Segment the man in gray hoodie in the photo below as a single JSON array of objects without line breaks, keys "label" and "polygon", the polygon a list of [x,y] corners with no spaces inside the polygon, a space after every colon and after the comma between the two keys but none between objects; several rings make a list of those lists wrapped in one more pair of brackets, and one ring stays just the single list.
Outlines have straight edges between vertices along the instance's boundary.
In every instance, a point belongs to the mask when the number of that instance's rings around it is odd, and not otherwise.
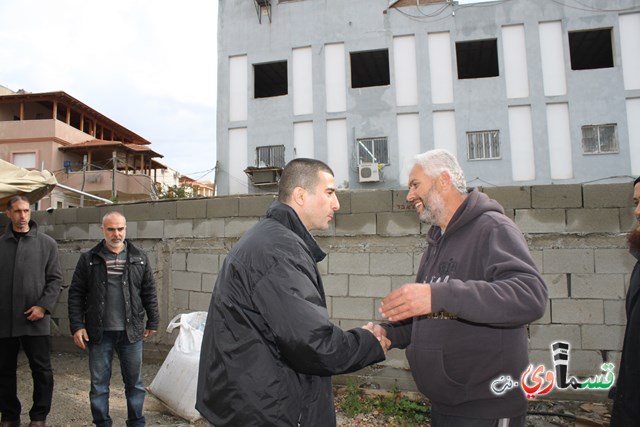
[{"label": "man in gray hoodie", "polygon": [[529,364],[528,353],[527,324],[542,317],[548,298],[547,288],[536,267],[522,233],[506,215],[499,204],[476,189],[467,190],[463,172],[454,156],[445,150],[432,150],[417,156],[410,174],[407,201],[413,205],[421,221],[431,225],[427,237],[428,244],[421,261],[415,283],[407,284],[391,292],[381,303],[380,314],[390,322],[374,328],[377,333],[387,337],[395,348],[404,348],[418,389],[432,402],[432,427],[462,426],[467,427],[524,426],[527,407],[526,395],[521,387],[514,387],[499,394],[492,390],[491,383],[501,377],[509,377],[516,383]]}]

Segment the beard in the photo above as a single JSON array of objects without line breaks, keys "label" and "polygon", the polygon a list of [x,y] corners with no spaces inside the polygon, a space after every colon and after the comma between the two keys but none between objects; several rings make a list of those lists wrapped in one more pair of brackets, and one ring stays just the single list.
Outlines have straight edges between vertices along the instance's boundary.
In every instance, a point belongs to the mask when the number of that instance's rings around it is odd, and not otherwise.
[{"label": "beard", "polygon": [[627,240],[629,247],[629,249],[633,252],[640,252],[640,226],[636,226],[628,235]]},{"label": "beard", "polygon": [[442,218],[444,210],[444,203],[440,194],[435,191],[435,188],[431,188],[427,194],[423,203],[424,210],[419,216],[420,221],[426,224],[433,225],[438,225],[440,219]]}]

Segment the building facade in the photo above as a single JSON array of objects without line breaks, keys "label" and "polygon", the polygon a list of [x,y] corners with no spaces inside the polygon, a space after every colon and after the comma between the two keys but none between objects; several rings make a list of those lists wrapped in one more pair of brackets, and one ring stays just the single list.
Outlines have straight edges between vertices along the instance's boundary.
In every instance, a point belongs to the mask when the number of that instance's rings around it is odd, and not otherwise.
[{"label": "building facade", "polygon": [[224,0],[219,2],[218,41],[217,194],[242,194],[274,189],[283,165],[295,157],[313,157],[326,161],[334,170],[338,188],[362,189],[405,188],[413,155],[432,148],[446,148],[456,153],[471,185],[527,185],[625,181],[640,174],[640,53],[640,3],[636,0],[533,1],[517,0],[465,4],[422,0]]}]

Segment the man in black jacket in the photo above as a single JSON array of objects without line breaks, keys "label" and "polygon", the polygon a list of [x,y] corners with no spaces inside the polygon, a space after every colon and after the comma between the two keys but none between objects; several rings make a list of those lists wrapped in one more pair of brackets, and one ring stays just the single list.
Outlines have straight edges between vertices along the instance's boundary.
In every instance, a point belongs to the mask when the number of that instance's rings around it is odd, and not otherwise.
[{"label": "man in black jacket", "polygon": [[640,253],[640,176],[634,182],[633,202],[635,206],[634,213],[637,221],[633,229],[628,235],[629,251],[637,260],[631,275],[625,303],[626,317],[627,321],[623,343],[623,347],[616,387],[611,393],[614,398],[610,427],[622,427],[636,425],[640,422],[640,390],[637,385],[640,380]]},{"label": "man in black jacket", "polygon": [[336,424],[331,381],[331,375],[354,371],[384,359],[384,352],[390,343],[385,339],[379,340],[370,331],[360,328],[344,331],[329,321],[324,291],[317,263],[326,256],[309,231],[327,229],[339,205],[335,192],[333,172],[325,163],[311,159],[295,159],[286,165],[279,183],[278,200],[273,202],[265,218],[245,233],[226,258],[218,275],[209,309],[201,351],[196,408],[214,426],[332,426]]},{"label": "man in black jacket", "polygon": [[[156,289],[152,271],[145,253],[126,239],[126,219],[119,212],[109,212],[102,218],[102,229],[105,239],[90,250],[81,255],[73,276],[68,302],[70,327],[74,342],[80,349],[88,348],[91,379],[90,399],[93,422],[98,427],[112,427],[112,420],[109,414],[109,387],[114,350],[118,354],[127,400],[127,427],[144,426],[143,406],[145,391],[142,381],[143,338],[149,337],[156,333],[159,321]],[[145,327],[145,312],[147,319]]]},{"label": "man in black jacket", "polygon": [[62,275],[58,259],[58,251],[56,241],[38,230],[37,224],[30,219],[30,204],[28,199],[23,196],[14,196],[8,200],[6,213],[11,222],[7,226],[4,234],[0,238],[0,276],[0,399],[1,427],[20,427],[21,404],[17,396],[17,357],[21,346],[29,361],[34,383],[33,404],[29,413],[31,421],[29,427],[44,427],[46,418],[50,411],[54,382],[50,359],[51,348],[50,325],[50,315],[63,286]]}]

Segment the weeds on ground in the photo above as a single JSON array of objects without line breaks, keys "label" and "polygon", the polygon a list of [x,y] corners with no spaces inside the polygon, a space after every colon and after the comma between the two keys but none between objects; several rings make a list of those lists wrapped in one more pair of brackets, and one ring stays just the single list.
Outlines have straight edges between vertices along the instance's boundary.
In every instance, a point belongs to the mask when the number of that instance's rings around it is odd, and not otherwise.
[{"label": "weeds on ground", "polygon": [[418,401],[414,401],[405,396],[394,386],[391,390],[389,395],[379,396],[366,396],[353,381],[349,381],[341,399],[339,399],[337,403],[340,410],[350,417],[360,414],[365,414],[376,413],[383,417],[394,425],[410,427],[418,424],[422,424],[429,420],[429,415],[430,409],[424,402]]}]

